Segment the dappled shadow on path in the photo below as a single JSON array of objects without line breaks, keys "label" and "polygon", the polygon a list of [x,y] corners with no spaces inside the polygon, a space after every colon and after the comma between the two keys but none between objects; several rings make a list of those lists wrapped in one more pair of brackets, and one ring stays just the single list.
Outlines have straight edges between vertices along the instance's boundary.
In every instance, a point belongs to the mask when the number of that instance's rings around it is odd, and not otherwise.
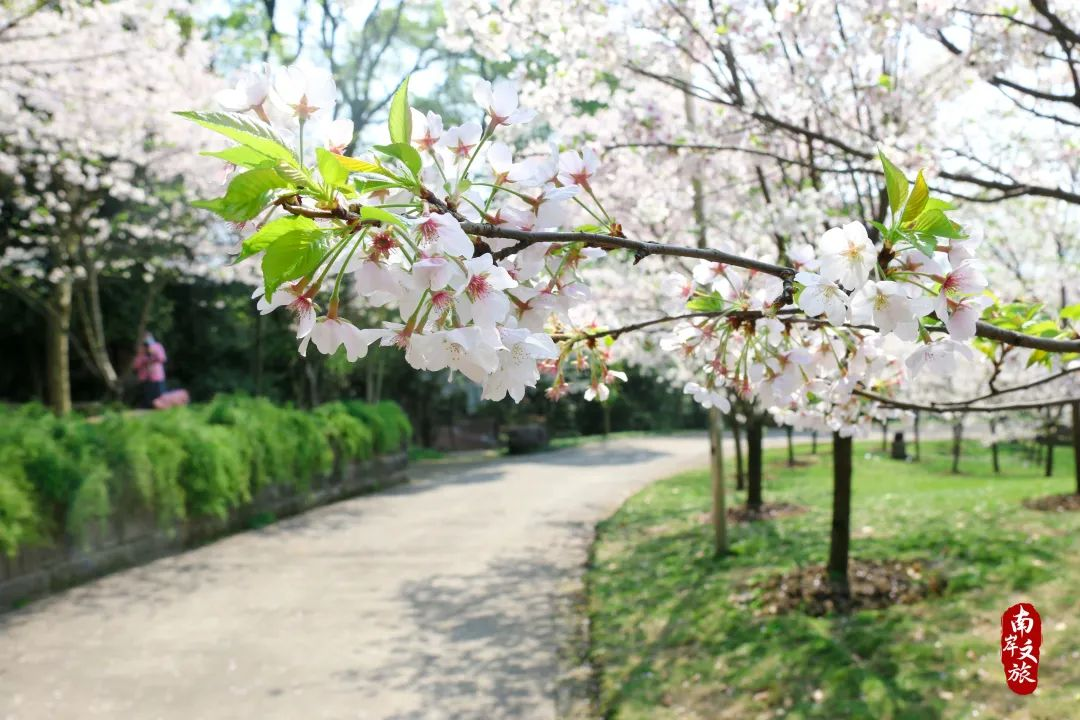
[{"label": "dappled shadow on path", "polygon": [[96,620],[107,620],[125,617],[135,607],[150,613],[162,611],[175,601],[175,597],[195,594],[206,587],[225,581],[243,563],[230,564],[217,559],[210,561],[190,550],[181,554],[161,559],[149,564],[128,569],[35,601],[20,609],[0,615],[0,633],[57,612],[63,612],[66,616],[87,617]]},{"label": "dappled shadow on path", "polygon": [[420,706],[382,716],[382,720],[453,720],[546,717],[541,707],[553,704],[551,682],[557,671],[552,650],[560,640],[554,607],[558,604],[548,589],[556,586],[567,569],[529,556],[501,559],[474,574],[438,574],[403,585],[399,596],[407,603],[409,620],[387,646],[387,653],[375,669],[359,668],[344,671],[339,678],[362,696],[373,697],[381,693],[409,693]]}]

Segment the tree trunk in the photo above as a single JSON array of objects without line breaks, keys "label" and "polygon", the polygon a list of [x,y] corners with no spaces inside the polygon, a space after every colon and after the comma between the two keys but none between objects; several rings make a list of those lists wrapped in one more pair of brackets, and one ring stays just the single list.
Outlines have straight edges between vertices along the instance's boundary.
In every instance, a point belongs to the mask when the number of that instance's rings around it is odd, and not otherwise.
[{"label": "tree trunk", "polygon": [[304,405],[307,409],[313,409],[320,404],[319,389],[319,370],[314,363],[309,360],[303,364],[303,369],[307,385],[307,394],[306,401]]},{"label": "tree trunk", "polygon": [[957,474],[960,472],[959,467],[961,449],[963,426],[961,422],[956,422],[953,426],[953,441],[952,454],[953,458],[952,467],[952,473]]},{"label": "tree trunk", "polygon": [[736,490],[742,491],[746,489],[742,444],[741,429],[739,424],[734,414],[730,414],[729,421],[733,436],[735,450],[736,472]]},{"label": "tree trunk", "polygon": [[365,401],[370,404],[374,402],[376,389],[375,384],[376,356],[377,348],[373,348],[369,353],[364,363],[365,383]]},{"label": "tree trunk", "polygon": [[[100,297],[99,274],[92,266],[87,269],[86,282],[86,300],[90,317],[90,321],[86,331],[90,352],[98,369],[98,373],[112,396],[119,399],[121,392],[119,378],[108,352]],[[141,338],[137,338],[137,342],[141,342]]]},{"label": "tree trunk", "polygon": [[58,416],[69,413],[71,409],[69,336],[72,308],[72,280],[65,278],[57,284],[47,312],[46,333],[47,392],[49,405]]},{"label": "tree trunk", "polygon": [[710,449],[711,457],[712,509],[712,519],[714,534],[714,549],[716,555],[725,555],[728,550],[727,541],[723,454],[722,446],[724,438],[723,425],[723,419],[718,409],[714,408],[709,410]]},{"label": "tree trunk", "polygon": [[881,451],[884,455],[888,448],[887,433],[888,435],[888,420],[881,422],[882,435],[881,436]]},{"label": "tree trunk", "polygon": [[381,402],[382,396],[383,384],[385,376],[385,361],[386,353],[381,351],[376,354],[375,389],[373,402]]},{"label": "tree trunk", "polygon": [[1051,425],[1047,427],[1046,438],[1045,477],[1053,477],[1054,449],[1056,430],[1056,425]]},{"label": "tree trunk", "polygon": [[263,393],[263,385],[264,365],[263,350],[264,342],[263,338],[264,328],[264,318],[261,312],[256,309],[254,311],[254,334],[253,365],[253,391],[256,396],[261,396]]},{"label": "tree trunk", "polygon": [[793,443],[793,427],[789,425],[785,427],[787,451],[788,458],[787,459],[787,463],[788,467],[795,467],[795,457]]},{"label": "tree trunk", "polygon": [[990,418],[989,423],[992,438],[996,438],[991,443],[993,473],[1000,474],[999,448],[995,433],[996,425],[996,421]]},{"label": "tree trunk", "polygon": [[921,461],[920,431],[920,415],[919,411],[916,410],[914,420],[914,430],[915,452],[915,461]]},{"label": "tree trunk", "polygon": [[1072,435],[1074,458],[1074,469],[1076,481],[1076,492],[1080,495],[1080,402],[1072,402],[1071,407]]},{"label": "tree trunk", "polygon": [[817,452],[817,447],[818,435],[817,431],[813,431],[811,436],[812,442],[811,454],[816,456]]},{"label": "tree trunk", "polygon": [[827,573],[833,595],[845,603],[850,597],[848,573],[850,538],[850,515],[852,468],[852,438],[833,433],[833,468],[834,484],[830,546]]},{"label": "tree trunk", "polygon": [[753,510],[759,510],[763,504],[762,497],[762,426],[760,418],[751,415],[747,424],[747,443],[748,447],[747,476],[748,483],[747,500],[747,507]]}]

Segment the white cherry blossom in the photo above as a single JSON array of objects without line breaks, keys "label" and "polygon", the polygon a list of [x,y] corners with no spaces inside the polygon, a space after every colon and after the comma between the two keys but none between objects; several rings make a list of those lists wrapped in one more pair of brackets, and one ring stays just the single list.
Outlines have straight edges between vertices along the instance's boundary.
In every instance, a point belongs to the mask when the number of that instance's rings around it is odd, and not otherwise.
[{"label": "white cherry blossom", "polygon": [[867,234],[864,226],[859,222],[851,222],[840,228],[831,228],[822,235],[818,244],[821,275],[828,280],[836,282],[848,289],[859,289],[866,282],[868,274],[876,261],[876,251]]},{"label": "white cherry blossom", "polygon": [[796,274],[795,280],[805,286],[798,299],[798,306],[811,317],[817,317],[824,314],[830,323],[834,325],[841,325],[846,321],[848,297],[838,285],[817,274],[803,271]]}]

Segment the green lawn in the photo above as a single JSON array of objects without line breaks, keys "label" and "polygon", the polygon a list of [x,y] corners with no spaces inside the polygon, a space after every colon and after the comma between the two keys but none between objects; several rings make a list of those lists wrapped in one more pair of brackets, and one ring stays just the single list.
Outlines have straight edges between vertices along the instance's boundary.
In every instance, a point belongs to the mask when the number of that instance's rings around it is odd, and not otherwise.
[{"label": "green lawn", "polygon": [[[1002,476],[992,475],[988,450],[968,443],[960,475],[949,475],[948,445],[925,443],[920,464],[903,464],[868,453],[876,443],[857,444],[853,483],[852,556],[864,558],[924,558],[945,573],[949,584],[944,596],[905,606],[838,617],[812,618],[799,614],[764,618],[732,601],[748,580],[801,565],[824,562],[830,521],[831,461],[826,443],[816,458],[801,447],[799,457],[810,465],[787,469],[783,451],[766,452],[765,500],[784,500],[810,507],[806,514],[730,528],[734,555],[716,560],[710,550],[709,479],[704,470],[660,481],[639,493],[600,526],[588,578],[593,662],[598,674],[601,711],[609,718],[662,720],[666,718],[845,718],[931,720],[935,718],[1080,719],[1080,513],[1042,513],[1022,508],[1022,498],[1073,490],[1071,448],[1057,449],[1055,478],[1046,479],[1019,454],[1004,454]],[[1039,688],[1034,696],[1015,696],[1006,687],[998,655],[1000,614],[1020,600],[1033,602],[1042,615],[1044,639]]]}]

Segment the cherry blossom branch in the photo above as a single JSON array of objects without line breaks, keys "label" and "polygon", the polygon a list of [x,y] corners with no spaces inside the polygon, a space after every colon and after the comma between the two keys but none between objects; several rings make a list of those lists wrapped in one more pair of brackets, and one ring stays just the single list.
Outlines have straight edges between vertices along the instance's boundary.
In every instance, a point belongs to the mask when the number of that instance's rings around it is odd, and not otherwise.
[{"label": "cherry blossom branch", "polygon": [[[672,245],[588,232],[542,232],[511,229],[484,223],[462,222],[461,227],[465,233],[479,237],[518,240],[515,246],[494,254],[494,259],[498,260],[536,243],[580,243],[605,249],[621,248],[634,251],[635,263],[651,255],[696,258],[757,271],[783,279],[787,290],[796,273],[796,269],[736,255],[715,249]],[[979,320],[976,325],[977,336],[1015,346],[1057,353],[1080,352],[1080,339],[1067,340],[1028,335],[996,326]],[[337,219],[352,223],[359,222],[377,224],[376,220],[362,220],[358,214],[346,209],[321,210],[281,201],[280,206],[290,213],[316,219]]]},{"label": "cherry blossom branch", "polygon": [[976,336],[1020,347],[1042,350],[1055,353],[1069,353],[1080,352],[1080,340],[1064,340],[1028,335],[996,326],[984,321],[977,321],[976,326]]},{"label": "cherry blossom branch", "polygon": [[1031,382],[997,390],[975,397],[960,401],[950,401],[937,404],[944,406],[962,406],[969,405],[973,403],[1011,393],[1029,389],[1052,382],[1063,377],[1073,374],[1080,371],[1080,366],[1072,368],[1068,368],[1052,375],[1047,376]]},{"label": "cherry blossom branch", "polygon": [[615,339],[626,333],[687,319],[706,318],[719,318],[737,321],[753,321],[772,317],[785,324],[801,324],[819,326],[841,327],[845,329],[879,331],[878,327],[871,325],[861,325],[846,323],[841,326],[832,326],[826,319],[798,316],[800,310],[793,308],[778,311],[774,316],[761,311],[705,311],[660,317],[610,329],[576,333],[564,333],[551,336],[553,340],[578,342],[608,337]]},{"label": "cherry blossom branch", "polygon": [[685,257],[705,260],[756,271],[786,280],[792,279],[796,273],[796,269],[736,255],[715,249],[672,245],[595,233],[579,232],[544,232],[517,230],[484,223],[467,223],[461,223],[462,229],[468,234],[481,237],[509,239],[518,241],[518,246],[495,254],[495,259],[501,259],[535,243],[571,243],[580,242],[590,246],[606,249],[623,248],[634,252],[635,263],[651,255]]},{"label": "cherry blossom branch", "polygon": [[957,413],[1002,412],[1041,409],[1064,406],[1076,402],[1080,402],[1080,398],[1074,397],[1054,400],[998,405],[974,405],[963,407],[944,407],[934,404],[930,405],[897,400],[861,389],[854,389],[853,394],[879,403],[885,406],[899,409],[937,413]]}]

